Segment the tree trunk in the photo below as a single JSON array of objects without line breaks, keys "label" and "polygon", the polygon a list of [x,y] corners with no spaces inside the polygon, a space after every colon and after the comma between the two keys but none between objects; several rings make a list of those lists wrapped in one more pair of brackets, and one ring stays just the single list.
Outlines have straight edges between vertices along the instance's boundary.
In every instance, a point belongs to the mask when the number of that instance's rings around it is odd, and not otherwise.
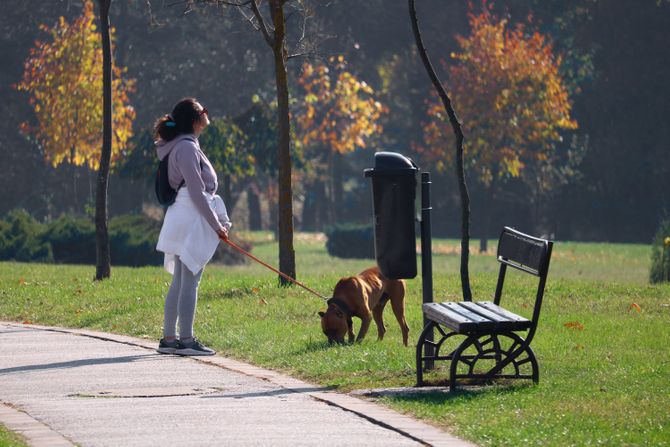
[{"label": "tree trunk", "polygon": [[233,210],[234,206],[232,194],[230,176],[224,180],[222,185],[223,193],[223,200],[226,206],[228,214],[232,215]]},{"label": "tree trunk", "polygon": [[461,200],[461,259],[460,272],[462,289],[464,300],[471,301],[472,297],[469,278],[469,240],[470,200],[464,173],[463,156],[463,142],[464,138],[460,123],[452,106],[451,101],[445,89],[436,74],[425,49],[419,29],[414,0],[408,0],[410,18],[417,48],[427,73],[443,103],[456,138],[456,170]]},{"label": "tree trunk", "polygon": [[256,185],[251,185],[247,190],[247,198],[249,213],[249,229],[252,231],[258,231],[262,230],[262,221],[260,200]]},{"label": "tree trunk", "polygon": [[79,202],[77,198],[78,194],[77,183],[77,167],[74,161],[75,159],[75,148],[73,145],[70,150],[70,163],[72,175],[72,196],[71,209],[73,213],[78,213],[80,211],[78,206]]},{"label": "tree trunk", "polygon": [[303,205],[302,220],[302,231],[317,231],[317,220],[318,206],[316,194],[314,190],[318,181],[319,180],[305,183],[305,197]]},{"label": "tree trunk", "polygon": [[100,162],[96,187],[96,210],[95,214],[96,236],[96,274],[95,279],[99,280],[110,277],[111,269],[109,238],[107,224],[107,195],[112,145],[112,60],[109,15],[109,11],[111,0],[99,0],[100,18],[100,29],[103,51],[103,139]]},{"label": "tree trunk", "polygon": [[482,233],[480,236],[480,242],[479,253],[486,253],[488,246],[488,239],[490,232],[490,228],[492,217],[492,210],[495,196],[494,191],[494,186],[493,182],[486,189],[484,205],[482,219],[483,222]]},{"label": "tree trunk", "polygon": [[[290,141],[290,126],[288,77],[286,65],[288,57],[285,32],[284,0],[270,0],[268,3],[274,27],[273,49],[278,105],[278,194],[278,229],[279,251],[279,268],[281,272],[295,279],[295,254],[293,244],[293,216]],[[291,283],[280,276],[279,280],[281,285],[290,285]]]},{"label": "tree trunk", "polygon": [[338,152],[334,152],[332,158],[332,168],[331,172],[332,178],[332,214],[334,223],[341,223],[343,218],[342,212],[343,200],[343,177],[342,170],[343,156]]}]

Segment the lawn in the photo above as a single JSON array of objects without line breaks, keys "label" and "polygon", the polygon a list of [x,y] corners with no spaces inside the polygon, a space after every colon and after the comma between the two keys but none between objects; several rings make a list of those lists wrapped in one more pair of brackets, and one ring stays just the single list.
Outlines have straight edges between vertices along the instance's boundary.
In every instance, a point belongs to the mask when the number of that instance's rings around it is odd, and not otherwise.
[{"label": "lawn", "polygon": [[[555,247],[538,332],[532,344],[540,365],[540,385],[506,384],[461,390],[454,395],[440,391],[426,395],[382,397],[383,404],[450,429],[455,433],[482,445],[670,445],[670,330],[670,285],[652,286],[647,283],[651,247],[644,245],[557,243]],[[329,347],[320,331],[317,311],[324,308],[322,301],[299,288],[277,288],[276,275],[256,264],[233,267],[210,265],[203,274],[195,333],[220,353],[344,391],[414,385],[415,375],[413,346],[422,325],[420,278],[408,281],[407,318],[410,329],[410,347],[402,347],[399,329],[389,309],[386,314],[387,332],[385,340],[378,343],[374,326],[362,344]],[[0,267],[0,319],[72,327],[83,327],[156,339],[160,336],[163,297],[171,277],[159,268],[113,268],[112,279],[93,283],[93,267],[2,263]],[[353,274],[374,263],[370,260],[345,260],[328,257],[321,237],[299,234],[295,237],[298,278],[326,296],[340,276]],[[435,240],[433,261],[435,300],[459,300],[457,241]],[[473,254],[470,262],[474,297],[488,300],[493,291],[498,267],[493,254]],[[527,314],[533,287],[532,278],[512,274],[503,304],[517,313]],[[277,246],[266,233],[253,233],[255,255],[276,266]]]},{"label": "lawn", "polygon": [[0,423],[0,447],[24,447],[28,445],[23,438],[19,435],[9,430],[4,426]]}]

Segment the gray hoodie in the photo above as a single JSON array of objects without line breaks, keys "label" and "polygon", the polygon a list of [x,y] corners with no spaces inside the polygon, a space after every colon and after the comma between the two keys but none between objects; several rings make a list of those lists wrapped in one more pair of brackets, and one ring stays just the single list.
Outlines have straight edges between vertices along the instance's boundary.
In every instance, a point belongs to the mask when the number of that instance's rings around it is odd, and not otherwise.
[{"label": "gray hoodie", "polygon": [[204,193],[215,194],[218,187],[217,176],[212,165],[200,148],[197,138],[192,134],[179,136],[168,142],[161,140],[156,141],[156,148],[158,157],[161,161],[165,156],[169,156],[168,169],[168,179],[171,186],[176,190],[184,179],[186,187],[189,195],[198,210],[204,217],[212,228],[217,231],[223,228]]}]

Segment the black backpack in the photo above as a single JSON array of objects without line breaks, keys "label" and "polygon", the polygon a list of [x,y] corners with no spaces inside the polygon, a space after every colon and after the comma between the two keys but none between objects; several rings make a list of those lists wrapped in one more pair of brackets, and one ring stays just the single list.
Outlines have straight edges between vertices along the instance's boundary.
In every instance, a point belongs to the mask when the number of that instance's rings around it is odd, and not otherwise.
[{"label": "black backpack", "polygon": [[[160,162],[156,171],[155,182],[155,190],[157,199],[160,205],[166,208],[174,203],[179,189],[185,184],[185,180],[182,180],[176,191],[170,186],[168,176],[168,168],[169,158],[172,152],[171,150]],[[195,141],[192,137],[187,137],[188,140]]]},{"label": "black backpack", "polygon": [[178,190],[184,185],[185,181],[183,179],[176,191],[170,186],[168,178],[168,169],[169,153],[160,161],[156,172],[155,183],[155,188],[156,196],[160,205],[167,208],[175,202]]}]

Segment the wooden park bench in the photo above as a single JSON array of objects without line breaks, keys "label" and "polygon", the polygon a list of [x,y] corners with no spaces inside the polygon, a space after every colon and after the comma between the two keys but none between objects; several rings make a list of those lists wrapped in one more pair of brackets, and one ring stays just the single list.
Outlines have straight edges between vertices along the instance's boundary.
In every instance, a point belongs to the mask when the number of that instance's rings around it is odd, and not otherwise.
[{"label": "wooden park bench", "polygon": [[[423,303],[423,311],[428,321],[419,339],[416,350],[417,386],[424,386],[423,375],[424,369],[438,361],[450,361],[450,373],[449,377],[450,391],[454,392],[458,378],[481,382],[496,379],[532,379],[536,384],[539,379],[538,364],[530,345],[537,328],[550,260],[553,242],[524,234],[506,226],[499,239],[497,257],[500,267],[494,301]],[[508,266],[537,277],[539,281],[531,320],[500,307],[505,277]],[[440,355],[440,350],[447,339],[462,335],[464,339],[449,355]],[[433,329],[437,329],[438,341],[433,340]],[[518,332],[528,331],[524,339]],[[423,351],[425,346],[433,347],[427,351]]]}]

